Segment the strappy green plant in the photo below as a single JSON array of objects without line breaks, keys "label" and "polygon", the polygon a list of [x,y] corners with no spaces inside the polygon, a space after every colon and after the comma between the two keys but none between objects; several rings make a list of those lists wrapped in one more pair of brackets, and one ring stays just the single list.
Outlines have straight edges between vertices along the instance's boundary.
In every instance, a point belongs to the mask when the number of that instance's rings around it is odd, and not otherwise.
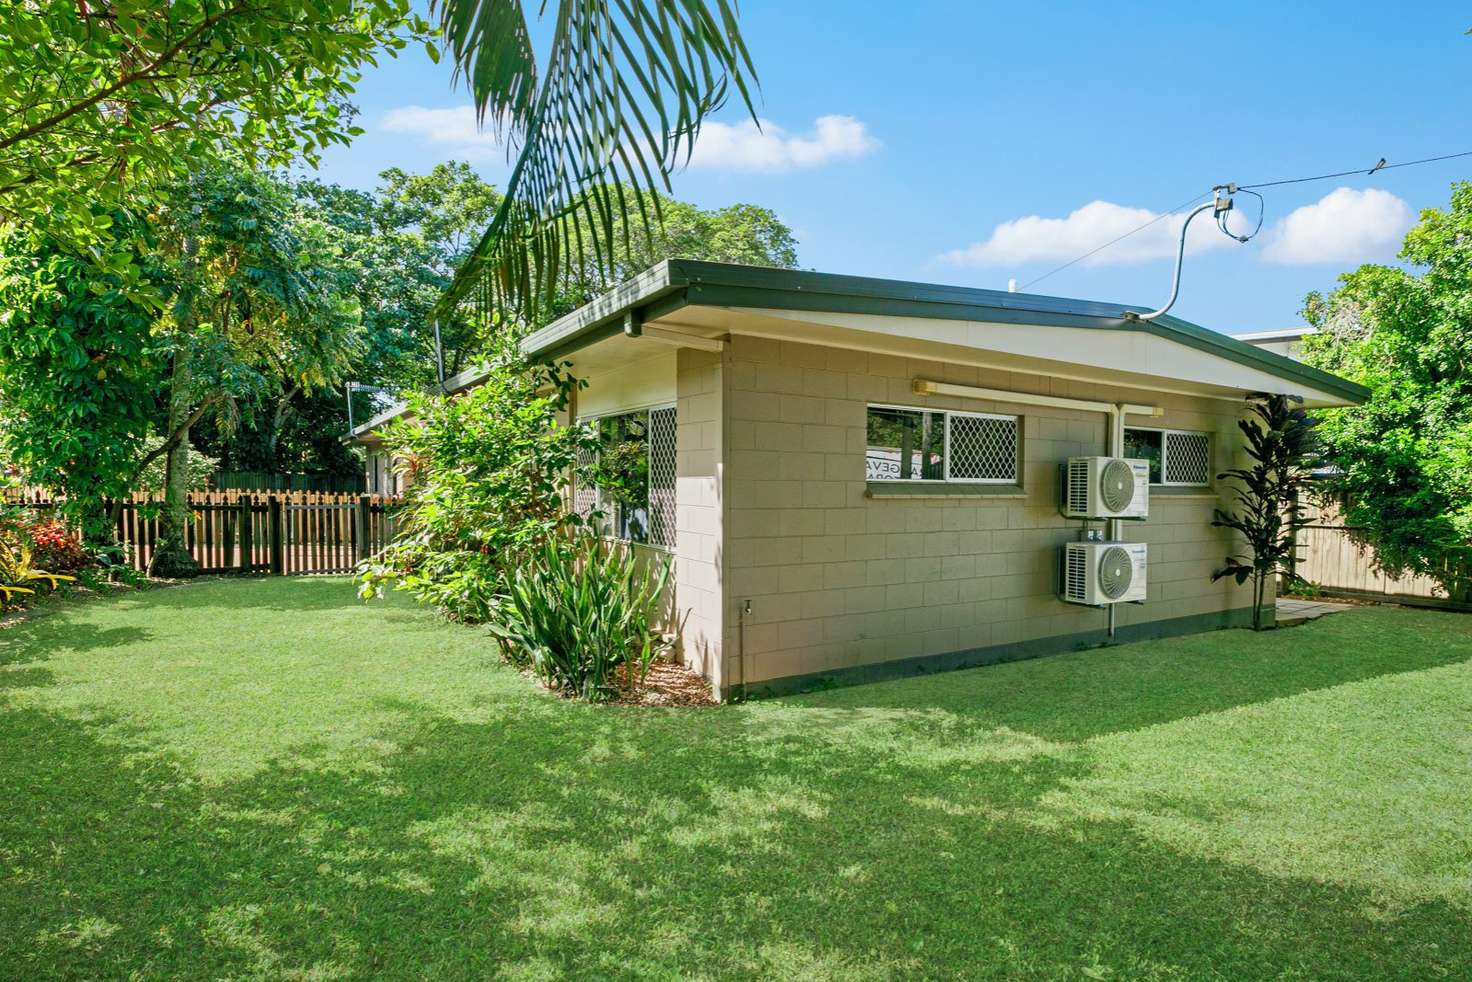
[{"label": "strappy green plant", "polygon": [[9,606],[20,597],[36,594],[33,584],[45,584],[50,590],[55,590],[61,582],[75,581],[75,577],[62,574],[51,573],[31,566],[31,549],[23,543],[0,542],[0,607]]},{"label": "strappy green plant", "polygon": [[550,689],[593,702],[610,701],[645,677],[650,662],[669,651],[673,640],[660,632],[656,624],[662,610],[671,567],[666,558],[637,553],[628,545],[606,542],[586,533],[572,538],[548,542],[541,552],[512,576],[506,594],[495,605],[488,627],[501,643],[503,654],[514,664],[531,669]]},{"label": "strappy green plant", "polygon": [[1313,468],[1322,460],[1315,419],[1299,406],[1296,396],[1266,395],[1252,399],[1247,417],[1238,421],[1252,466],[1227,470],[1217,478],[1232,481],[1236,501],[1232,510],[1216,509],[1212,526],[1235,530],[1248,551],[1226,557],[1224,565],[1212,573],[1212,582],[1229,577],[1240,585],[1252,581],[1253,597],[1252,629],[1261,631],[1268,583],[1273,576],[1282,575],[1289,584],[1298,582],[1295,545],[1297,533],[1308,524],[1302,500],[1311,493]]}]

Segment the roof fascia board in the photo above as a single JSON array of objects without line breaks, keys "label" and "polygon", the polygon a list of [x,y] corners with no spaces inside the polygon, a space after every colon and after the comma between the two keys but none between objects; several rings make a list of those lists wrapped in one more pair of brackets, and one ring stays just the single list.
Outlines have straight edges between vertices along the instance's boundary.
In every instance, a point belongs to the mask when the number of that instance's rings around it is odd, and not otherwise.
[{"label": "roof fascia board", "polygon": [[557,358],[618,332],[618,319],[628,310],[639,308],[647,322],[689,305],[801,310],[1051,326],[1148,333],[1267,372],[1271,375],[1360,404],[1370,397],[1367,388],[1258,347],[1168,315],[1151,321],[1125,321],[1123,311],[1144,312],[1143,308],[968,288],[687,260],[666,260],[620,287],[526,338],[521,349],[527,358]]}]

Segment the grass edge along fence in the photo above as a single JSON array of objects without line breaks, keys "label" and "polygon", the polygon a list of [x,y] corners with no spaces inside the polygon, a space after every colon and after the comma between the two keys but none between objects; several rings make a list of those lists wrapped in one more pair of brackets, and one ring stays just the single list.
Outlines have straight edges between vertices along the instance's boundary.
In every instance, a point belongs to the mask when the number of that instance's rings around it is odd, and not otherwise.
[{"label": "grass edge along fence", "polygon": [[[382,551],[394,538],[398,531],[397,511],[403,500],[397,497],[309,492],[262,494],[238,491],[191,492],[188,497],[190,520],[186,528],[187,544],[201,574],[246,574],[301,575],[351,572],[358,562]],[[159,538],[160,495],[138,493],[122,501],[117,509],[116,534],[135,570],[146,570]],[[41,493],[31,492],[10,498],[15,503],[42,511],[53,509],[55,500]]]}]

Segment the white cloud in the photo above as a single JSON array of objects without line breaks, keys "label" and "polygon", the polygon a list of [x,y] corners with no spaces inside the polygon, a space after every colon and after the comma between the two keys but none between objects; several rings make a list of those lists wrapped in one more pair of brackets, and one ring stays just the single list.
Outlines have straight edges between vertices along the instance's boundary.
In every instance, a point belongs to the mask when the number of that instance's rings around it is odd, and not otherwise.
[{"label": "white cloud", "polygon": [[386,131],[416,135],[426,141],[451,147],[450,154],[461,159],[476,160],[505,155],[503,149],[490,129],[482,130],[477,123],[474,107],[467,105],[445,108],[429,108],[416,105],[394,108],[386,113],[381,124]]},{"label": "white cloud", "polygon": [[[942,259],[962,265],[979,266],[1007,266],[1038,261],[1069,261],[1158,218],[1157,212],[1096,199],[1061,218],[1048,218],[1033,214],[998,224],[986,240],[943,254]],[[1187,212],[1161,220],[1083,260],[1083,265],[1133,264],[1174,256]],[[1215,227],[1208,214],[1193,222],[1186,242],[1188,254],[1231,244]]]},{"label": "white cloud", "polygon": [[760,128],[751,119],[735,124],[708,122],[702,126],[690,162],[692,168],[772,173],[817,166],[833,160],[863,156],[876,150],[881,144],[869,132],[862,121],[847,115],[826,115],[816,119],[812,131],[807,135],[792,135],[768,120],[762,120]]},{"label": "white cloud", "polygon": [[1275,225],[1268,236],[1264,257],[1267,261],[1282,264],[1337,263],[1356,263],[1393,258],[1409,228],[1414,224],[1415,216],[1406,202],[1389,192],[1377,189],[1356,190],[1341,186],[1313,204],[1296,209]]}]

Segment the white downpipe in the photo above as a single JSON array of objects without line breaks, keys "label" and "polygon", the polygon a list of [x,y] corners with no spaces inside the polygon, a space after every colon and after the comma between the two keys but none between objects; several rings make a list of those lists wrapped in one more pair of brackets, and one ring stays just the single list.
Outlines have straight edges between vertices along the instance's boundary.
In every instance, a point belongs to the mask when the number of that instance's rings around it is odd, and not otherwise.
[{"label": "white downpipe", "polygon": [[[1120,403],[1113,406],[1107,416],[1108,427],[1106,457],[1124,457],[1124,445],[1125,415],[1132,407]],[[1107,609],[1107,636],[1110,641],[1115,640],[1116,628],[1116,604],[1108,604]],[[1111,519],[1106,522],[1106,538],[1110,541],[1117,541],[1119,534],[1119,519]],[[1159,415],[1158,408],[1152,415]]]}]

